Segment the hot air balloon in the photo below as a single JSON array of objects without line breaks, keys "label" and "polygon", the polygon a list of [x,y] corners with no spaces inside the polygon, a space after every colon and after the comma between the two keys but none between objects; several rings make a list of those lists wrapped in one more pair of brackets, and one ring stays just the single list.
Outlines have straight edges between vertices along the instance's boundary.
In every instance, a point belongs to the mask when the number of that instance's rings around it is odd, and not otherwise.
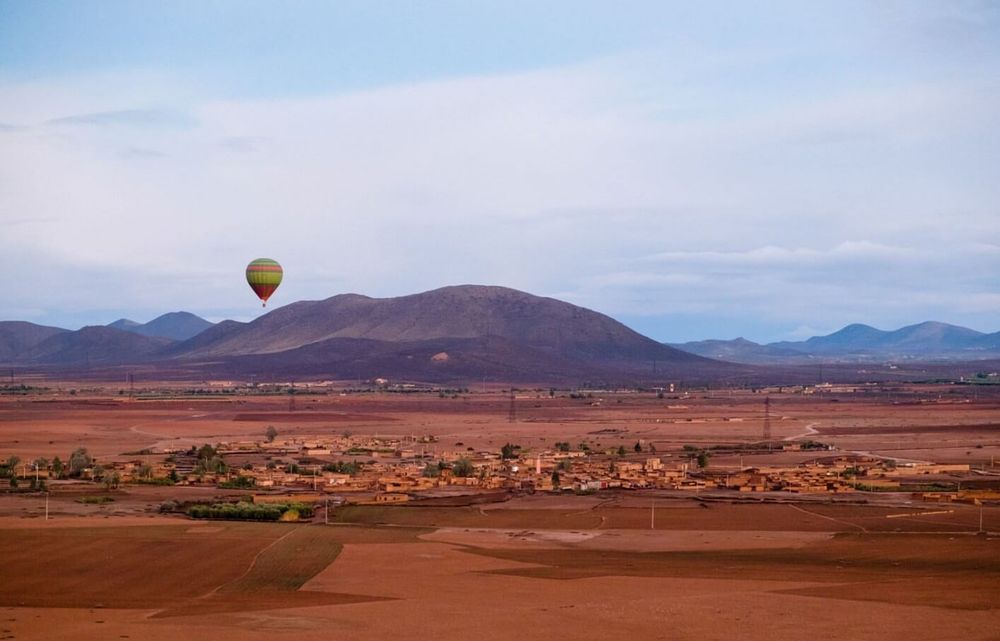
[{"label": "hot air balloon", "polygon": [[267,301],[281,283],[283,272],[282,268],[277,261],[266,258],[259,258],[250,262],[246,269],[246,279],[251,288],[262,301],[265,308]]}]

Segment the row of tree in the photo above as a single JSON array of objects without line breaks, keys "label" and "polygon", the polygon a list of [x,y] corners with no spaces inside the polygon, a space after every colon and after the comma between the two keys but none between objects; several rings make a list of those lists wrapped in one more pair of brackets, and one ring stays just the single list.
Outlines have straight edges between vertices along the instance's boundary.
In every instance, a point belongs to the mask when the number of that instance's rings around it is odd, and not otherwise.
[{"label": "row of tree", "polygon": [[246,502],[236,503],[200,504],[191,506],[188,510],[189,517],[201,519],[241,520],[270,521],[278,521],[289,512],[294,512],[294,520],[301,518],[312,518],[314,511],[313,506],[301,503],[275,504],[257,504]]},{"label": "row of tree", "polygon": [[23,462],[17,455],[12,455],[0,463],[0,478],[7,478],[11,479],[11,485],[16,486],[18,477],[26,477],[37,471],[49,472],[57,478],[78,478],[84,471],[95,467],[95,459],[88,453],[87,449],[81,447],[72,452],[67,462],[63,462],[58,456],[51,461],[43,457],[37,458],[30,462]]}]

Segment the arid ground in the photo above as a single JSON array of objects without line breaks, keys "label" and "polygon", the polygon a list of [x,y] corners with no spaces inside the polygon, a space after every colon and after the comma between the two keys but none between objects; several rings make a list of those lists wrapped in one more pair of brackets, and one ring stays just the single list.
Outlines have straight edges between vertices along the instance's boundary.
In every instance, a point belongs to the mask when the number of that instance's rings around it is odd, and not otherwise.
[{"label": "arid ground", "polygon": [[[0,494],[0,639],[351,639],[424,638],[532,639],[819,639],[1000,640],[1000,506],[926,503],[906,493],[758,497],[676,491],[604,491],[588,496],[539,493],[472,505],[347,505],[305,524],[198,521],[157,513],[161,501],[203,499],[234,493],[214,487],[127,486],[114,491],[114,503],[80,503],[80,491],[49,494],[47,521],[44,495]],[[577,399],[547,391],[518,392],[513,417],[505,394],[301,394],[290,409],[288,397],[209,397],[175,394],[130,400],[112,385],[99,389],[52,383],[63,391],[0,397],[0,457],[62,456],[83,445],[100,460],[129,459],[145,448],[177,447],[258,437],[272,424],[284,435],[355,434],[436,435],[438,450],[497,449],[505,442],[585,441],[604,448],[652,442],[666,459],[682,456],[683,446],[760,441],[764,397],[748,391],[712,391],[661,399],[654,394],[601,392]],[[851,451],[915,461],[970,464],[989,482],[1000,458],[1000,399],[944,386],[924,386],[889,395],[770,395],[774,439],[812,439]],[[748,465],[788,464],[818,456],[814,451],[776,451],[752,455]],[[712,465],[736,464],[720,455]]]}]

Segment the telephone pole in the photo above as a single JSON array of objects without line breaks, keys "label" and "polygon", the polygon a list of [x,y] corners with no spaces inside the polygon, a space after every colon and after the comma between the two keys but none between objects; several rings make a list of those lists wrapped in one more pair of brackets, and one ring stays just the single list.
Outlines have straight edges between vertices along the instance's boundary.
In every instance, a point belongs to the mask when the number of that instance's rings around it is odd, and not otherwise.
[{"label": "telephone pole", "polygon": [[510,392],[509,407],[508,418],[508,422],[513,423],[517,420],[516,414],[515,395],[513,387],[511,387]]},{"label": "telephone pole", "polygon": [[763,429],[763,438],[767,445],[768,451],[771,451],[771,442],[772,436],[770,412],[770,402],[769,395],[765,395],[765,403]]}]

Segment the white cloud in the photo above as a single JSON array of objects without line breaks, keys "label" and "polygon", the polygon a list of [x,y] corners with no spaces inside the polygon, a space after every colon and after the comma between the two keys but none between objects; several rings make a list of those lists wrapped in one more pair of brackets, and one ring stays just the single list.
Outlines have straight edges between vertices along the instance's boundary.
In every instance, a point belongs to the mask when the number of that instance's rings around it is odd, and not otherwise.
[{"label": "white cloud", "polygon": [[[242,281],[243,264],[262,254],[282,261],[288,277],[274,302],[323,297],[346,290],[389,296],[459,282],[497,283],[569,298],[609,313],[668,317],[675,312],[756,316],[791,330],[807,323],[893,318],[954,310],[974,316],[989,313],[997,266],[997,181],[986,181],[983,160],[995,156],[997,94],[960,75],[948,80],[900,76],[889,84],[791,88],[742,103],[728,76],[775,63],[774,52],[745,58],[731,52],[667,64],[653,53],[552,69],[393,86],[345,94],[275,99],[217,99],[172,77],[141,73],[52,80],[0,87],[0,120],[16,127],[0,132],[0,248],[22,282],[6,295],[12,308],[106,305],[110,308],[190,309],[218,316],[235,313],[253,303]],[[32,270],[45,275],[43,287],[25,285]],[[99,296],[80,283],[103,279]]]}]

